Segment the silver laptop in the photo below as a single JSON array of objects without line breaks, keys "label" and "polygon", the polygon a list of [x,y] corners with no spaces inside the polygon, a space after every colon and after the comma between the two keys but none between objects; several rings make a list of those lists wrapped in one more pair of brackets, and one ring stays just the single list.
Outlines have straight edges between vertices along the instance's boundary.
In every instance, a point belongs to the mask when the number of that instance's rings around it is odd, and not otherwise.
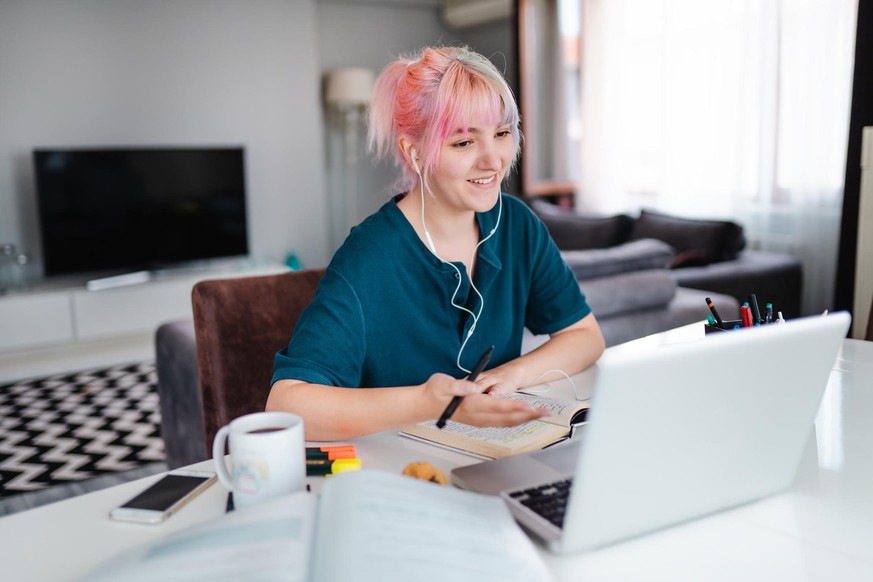
[{"label": "silver laptop", "polygon": [[646,353],[608,352],[598,362],[589,421],[574,444],[454,469],[451,481],[461,488],[503,496],[517,520],[546,543],[553,552],[566,553],[595,548],[771,495],[787,488],[793,481],[834,362],[850,323],[849,315],[843,312],[754,328],[713,334],[697,341],[664,346]]}]

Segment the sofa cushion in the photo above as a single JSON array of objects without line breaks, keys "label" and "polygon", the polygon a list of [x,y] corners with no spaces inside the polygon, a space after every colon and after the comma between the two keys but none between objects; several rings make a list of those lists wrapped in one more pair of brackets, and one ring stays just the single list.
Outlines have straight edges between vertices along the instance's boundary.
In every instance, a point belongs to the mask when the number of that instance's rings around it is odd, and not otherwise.
[{"label": "sofa cushion", "polygon": [[534,200],[528,203],[545,225],[558,248],[564,250],[607,248],[626,242],[633,226],[633,220],[630,216],[622,214],[607,217],[588,214],[582,214],[572,211],[564,210],[542,200]]},{"label": "sofa cushion", "polygon": [[735,259],[738,253],[746,245],[742,227],[733,221],[693,219],[682,218],[647,210],[643,210],[633,226],[630,236],[631,240],[654,238],[670,244],[676,250],[676,261],[672,264],[674,268],[684,266],[701,265]]},{"label": "sofa cushion", "polygon": [[571,250],[561,251],[562,256],[578,280],[583,281],[622,273],[653,269],[669,269],[674,251],[667,243],[653,239],[642,239],[603,249]]},{"label": "sofa cushion", "polygon": [[676,292],[677,284],[667,269],[656,269],[619,274],[611,277],[580,281],[580,286],[593,312],[598,319],[634,311],[660,309],[670,303]]}]

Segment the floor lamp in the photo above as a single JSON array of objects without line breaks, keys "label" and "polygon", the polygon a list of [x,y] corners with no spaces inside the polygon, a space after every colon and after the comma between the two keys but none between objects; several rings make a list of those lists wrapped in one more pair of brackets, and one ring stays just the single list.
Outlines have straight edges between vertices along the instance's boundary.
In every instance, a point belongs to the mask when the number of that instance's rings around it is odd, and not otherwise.
[{"label": "floor lamp", "polygon": [[372,70],[364,68],[341,68],[328,71],[326,75],[325,100],[334,125],[339,127],[342,138],[339,155],[333,147],[330,161],[331,177],[328,195],[329,205],[331,254],[342,244],[350,229],[358,221],[357,186],[357,167],[360,157],[360,136],[366,124],[366,111],[369,104],[375,77]]}]

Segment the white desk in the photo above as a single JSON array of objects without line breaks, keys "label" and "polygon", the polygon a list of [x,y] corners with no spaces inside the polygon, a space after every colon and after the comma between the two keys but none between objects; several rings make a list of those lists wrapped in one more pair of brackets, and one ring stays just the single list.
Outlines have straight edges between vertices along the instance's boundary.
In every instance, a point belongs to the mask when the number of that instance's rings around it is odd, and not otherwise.
[{"label": "white desk", "polygon": [[[829,385],[795,484],[788,492],[749,505],[590,553],[560,558],[543,551],[544,558],[558,580],[583,580],[590,582],[617,580],[798,581],[873,580],[873,357],[873,342],[845,340],[831,375]],[[78,578],[116,554],[223,513],[227,492],[217,483],[165,523],[155,526],[118,523],[108,519],[108,512],[158,477],[154,476],[0,519],[0,578],[7,580],[69,580]],[[410,461],[428,460],[448,473],[453,467],[476,462],[473,458],[401,438],[391,431],[355,440],[364,466],[398,473]],[[662,335],[636,345],[640,349],[670,337]],[[310,480],[316,489],[321,480]],[[210,461],[194,467],[210,467]]]}]

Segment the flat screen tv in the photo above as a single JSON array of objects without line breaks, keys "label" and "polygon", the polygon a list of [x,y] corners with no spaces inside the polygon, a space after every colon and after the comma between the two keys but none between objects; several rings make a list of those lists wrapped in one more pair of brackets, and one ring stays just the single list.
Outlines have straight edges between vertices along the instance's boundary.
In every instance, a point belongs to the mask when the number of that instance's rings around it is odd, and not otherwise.
[{"label": "flat screen tv", "polygon": [[106,149],[36,149],[33,154],[45,276],[161,269],[209,259],[248,255],[244,153],[243,147],[199,148],[118,148]]}]

